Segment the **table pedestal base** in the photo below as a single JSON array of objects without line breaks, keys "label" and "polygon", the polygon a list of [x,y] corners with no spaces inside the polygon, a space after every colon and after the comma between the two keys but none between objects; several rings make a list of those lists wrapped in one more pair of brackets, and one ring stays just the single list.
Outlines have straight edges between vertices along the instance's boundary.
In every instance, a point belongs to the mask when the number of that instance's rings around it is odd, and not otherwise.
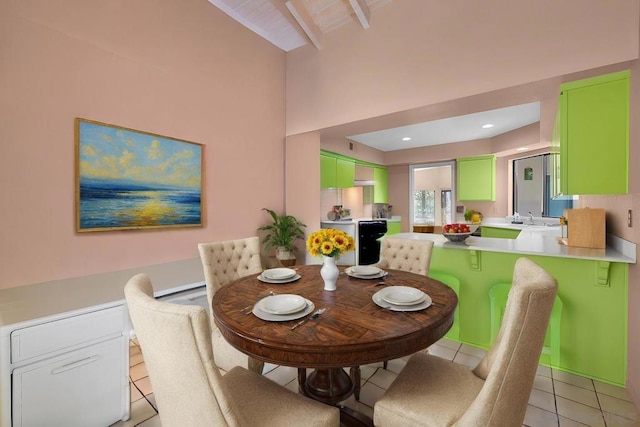
[{"label": "table pedestal base", "polygon": [[[356,389],[359,393],[359,387],[355,387],[351,377],[341,368],[316,369],[307,377],[305,368],[298,368],[298,374],[299,390],[303,394],[315,400],[338,407],[341,413],[341,426],[365,426],[369,427],[374,426],[371,418],[350,408],[337,403],[344,401],[350,397]],[[360,378],[359,368],[356,366],[357,373],[352,370],[351,374],[356,377],[359,382]]]},{"label": "table pedestal base", "polygon": [[353,394],[354,386],[348,374],[341,368],[329,368],[327,369],[317,369],[310,374],[304,383],[302,389],[304,394],[318,401],[334,405],[347,399]]}]

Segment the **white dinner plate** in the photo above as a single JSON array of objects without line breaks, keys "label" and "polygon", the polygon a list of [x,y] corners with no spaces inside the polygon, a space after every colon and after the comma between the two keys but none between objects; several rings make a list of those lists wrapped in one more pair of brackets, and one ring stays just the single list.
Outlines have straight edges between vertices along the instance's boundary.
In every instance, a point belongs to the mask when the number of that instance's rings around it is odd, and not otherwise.
[{"label": "white dinner plate", "polygon": [[296,313],[302,310],[306,307],[306,299],[300,296],[293,294],[274,294],[266,297],[258,301],[257,305],[260,310],[266,313],[277,315],[283,315]]},{"label": "white dinner plate", "polygon": [[288,279],[296,275],[296,271],[292,269],[286,268],[272,268],[262,272],[262,277],[267,279],[274,280],[283,280]]},{"label": "white dinner plate", "polygon": [[353,267],[348,267],[350,268],[345,269],[345,272],[348,276],[361,279],[376,279],[381,278],[387,275],[388,274],[387,272],[383,270],[378,270],[380,271],[376,274],[372,275],[364,275],[358,274],[353,271]]},{"label": "white dinner plate", "polygon": [[258,304],[255,304],[252,313],[257,317],[263,320],[270,321],[284,321],[295,320],[303,317],[313,312],[315,307],[314,303],[305,298],[306,306],[303,310],[291,314],[283,315],[277,315],[269,313],[263,311],[258,308]]},{"label": "white dinner plate", "polygon": [[381,271],[382,270],[377,267],[368,265],[357,265],[359,266],[355,266],[351,267],[351,272],[358,275],[364,276],[375,275],[380,273]]},{"label": "white dinner plate", "polygon": [[388,309],[392,311],[417,311],[425,309],[431,306],[432,302],[431,298],[427,294],[427,298],[419,304],[411,305],[398,305],[392,304],[386,301],[381,297],[380,292],[382,291],[377,291],[372,297],[373,301],[380,307]]},{"label": "white dinner plate", "polygon": [[256,277],[261,281],[266,283],[275,284],[283,284],[293,282],[301,278],[300,274],[296,274],[290,278],[278,280],[279,279],[270,279],[263,276],[263,273]]},{"label": "white dinner plate", "polygon": [[380,296],[387,302],[396,305],[413,305],[421,303],[426,299],[427,295],[420,290],[412,287],[404,286],[388,286],[380,291]]}]

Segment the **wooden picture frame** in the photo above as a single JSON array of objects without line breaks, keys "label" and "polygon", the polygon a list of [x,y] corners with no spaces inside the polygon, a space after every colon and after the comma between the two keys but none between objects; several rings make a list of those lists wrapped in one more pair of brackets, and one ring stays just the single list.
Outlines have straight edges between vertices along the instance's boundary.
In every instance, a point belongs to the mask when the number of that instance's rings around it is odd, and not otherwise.
[{"label": "wooden picture frame", "polygon": [[76,150],[75,173],[76,231],[80,232],[187,227],[204,227],[204,146],[201,144],[81,118],[75,118],[75,140]]}]

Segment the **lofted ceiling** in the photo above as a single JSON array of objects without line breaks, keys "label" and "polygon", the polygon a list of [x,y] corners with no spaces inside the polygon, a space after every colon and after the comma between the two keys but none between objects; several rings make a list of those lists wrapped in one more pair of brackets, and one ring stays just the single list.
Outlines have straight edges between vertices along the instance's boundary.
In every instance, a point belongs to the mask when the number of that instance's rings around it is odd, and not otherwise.
[{"label": "lofted ceiling", "polygon": [[[389,4],[392,0],[208,0],[214,5],[238,22],[284,51],[288,52],[311,43],[318,50],[323,49],[323,38],[325,34],[344,25],[360,25],[363,32],[375,25],[375,13],[384,13],[383,6]],[[390,151],[489,138],[540,121],[540,102],[533,103],[518,105],[465,115],[353,135],[344,134],[340,136],[383,151]],[[493,124],[492,128],[482,128],[487,124]],[[412,139],[402,141],[408,137]]]},{"label": "lofted ceiling", "polygon": [[324,34],[343,25],[354,22],[358,23],[365,29],[370,27],[371,11],[390,2],[391,0],[218,0],[208,0],[214,5],[243,25],[286,52],[305,45],[310,42],[318,49],[322,49]]}]

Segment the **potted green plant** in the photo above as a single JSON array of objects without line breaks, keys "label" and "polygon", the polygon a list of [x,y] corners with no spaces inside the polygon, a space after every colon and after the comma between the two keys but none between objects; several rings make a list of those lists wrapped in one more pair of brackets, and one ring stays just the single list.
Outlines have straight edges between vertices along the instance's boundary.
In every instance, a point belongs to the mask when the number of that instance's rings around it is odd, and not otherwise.
[{"label": "potted green plant", "polygon": [[290,264],[290,260],[295,260],[293,253],[295,240],[299,238],[304,238],[304,232],[302,228],[307,226],[291,215],[279,215],[274,211],[267,208],[263,208],[264,211],[268,212],[272,219],[272,223],[258,228],[258,230],[266,231],[263,241],[265,248],[276,248],[276,258],[283,264]]}]

